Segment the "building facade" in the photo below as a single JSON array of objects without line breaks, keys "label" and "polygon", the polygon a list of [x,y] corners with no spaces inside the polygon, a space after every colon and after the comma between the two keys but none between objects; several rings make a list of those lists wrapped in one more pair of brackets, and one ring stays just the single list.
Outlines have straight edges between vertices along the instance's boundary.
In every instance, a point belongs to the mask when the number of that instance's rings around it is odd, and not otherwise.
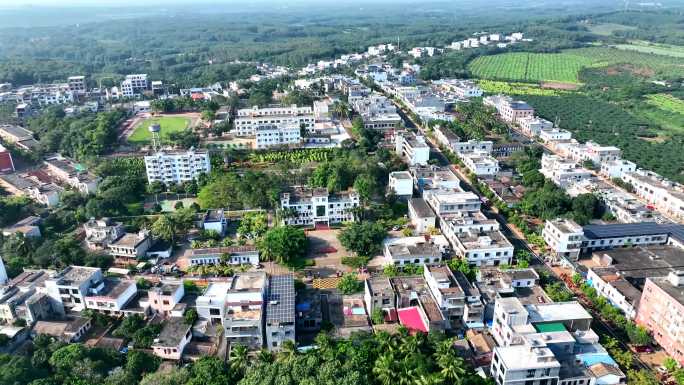
[{"label": "building facade", "polygon": [[144,156],[148,183],[159,182],[166,184],[177,184],[195,179],[202,173],[209,173],[211,170],[210,158],[208,152],[191,149],[185,152],[158,152],[152,155]]},{"label": "building facade", "polygon": [[289,213],[283,217],[284,224],[291,225],[310,226],[319,224],[324,225],[336,224],[355,220],[353,210],[360,205],[360,199],[359,194],[355,191],[351,190],[334,194],[329,193],[327,189],[323,188],[313,188],[299,187],[290,192],[281,195],[281,209]]}]

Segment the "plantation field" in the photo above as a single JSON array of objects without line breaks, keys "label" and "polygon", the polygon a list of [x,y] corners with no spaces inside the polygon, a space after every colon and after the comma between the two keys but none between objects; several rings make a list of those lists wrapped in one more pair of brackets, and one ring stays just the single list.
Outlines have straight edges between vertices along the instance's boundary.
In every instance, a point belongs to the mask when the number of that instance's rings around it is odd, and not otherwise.
[{"label": "plantation field", "polygon": [[613,23],[602,23],[590,26],[589,27],[589,31],[595,34],[605,36],[609,36],[618,31],[625,31],[632,30],[636,29],[636,27],[619,24]]},{"label": "plantation field", "polygon": [[668,94],[655,94],[646,96],[646,103],[641,104],[635,111],[639,116],[646,118],[659,125],[667,134],[676,133],[684,133],[684,101]]},{"label": "plantation field", "polygon": [[469,63],[468,68],[474,76],[485,79],[531,82],[551,81],[571,83],[579,83],[578,75],[583,68],[602,67],[620,64],[628,64],[632,66],[635,74],[645,77],[652,77],[656,76],[670,78],[684,76],[684,66],[679,58],[657,55],[606,47],[589,47],[567,50],[560,53],[509,53],[477,57]]},{"label": "plantation field", "polygon": [[581,56],[571,55],[563,53],[557,54],[523,53],[508,53],[504,54],[478,57],[471,62],[468,67],[472,74],[480,78],[535,82],[546,81],[552,81],[572,83],[578,83],[578,74],[581,69],[591,64],[591,59]]},{"label": "plantation field", "polygon": [[170,135],[175,132],[179,132],[187,129],[190,123],[190,119],[185,117],[171,116],[148,118],[138,124],[133,133],[129,136],[128,141],[129,143],[141,145],[149,143],[151,140],[151,135],[148,129],[151,124],[156,123],[160,124],[161,128],[160,135],[162,141],[169,138]]},{"label": "plantation field", "polygon": [[668,77],[668,78],[684,76],[684,66],[681,59],[666,56],[649,54],[635,51],[622,50],[606,47],[589,47],[564,51],[564,53],[580,56],[591,59],[591,67],[601,67],[619,64],[630,64],[636,68],[635,73],[646,77],[650,77],[654,75]]},{"label": "plantation field", "polygon": [[671,95],[667,94],[655,94],[651,95],[647,95],[647,103],[656,107],[663,110],[675,113],[684,115],[684,101]]},{"label": "plantation field", "polygon": [[635,41],[628,44],[621,44],[614,46],[618,49],[625,50],[630,50],[645,53],[682,58],[684,58],[684,47],[680,46],[653,43],[641,41]]},{"label": "plantation field", "polygon": [[[594,140],[601,144],[614,145],[622,149],[624,158],[636,162],[639,167],[650,169],[668,178],[684,182],[684,135],[679,131],[670,130],[665,131],[663,126],[656,126],[657,121],[640,109],[628,111],[617,105],[593,98],[579,93],[560,96],[542,96],[530,95],[525,97],[526,101],[532,105],[540,116],[552,121],[559,120],[560,126],[573,132],[575,138],[580,141]],[[648,110],[652,113],[656,108]],[[667,137],[666,141],[661,139]]]},{"label": "plantation field", "polygon": [[477,83],[485,92],[493,94],[522,95],[531,95],[552,96],[563,95],[566,91],[557,90],[548,88],[543,88],[537,84],[530,83],[508,82],[489,80],[481,80]]}]

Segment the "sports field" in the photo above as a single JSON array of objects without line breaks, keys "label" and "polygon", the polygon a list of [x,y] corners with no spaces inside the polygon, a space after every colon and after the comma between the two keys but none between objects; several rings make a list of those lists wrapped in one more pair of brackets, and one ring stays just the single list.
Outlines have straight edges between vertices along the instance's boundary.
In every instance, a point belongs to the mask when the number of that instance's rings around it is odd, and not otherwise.
[{"label": "sports field", "polygon": [[190,123],[190,119],[186,117],[172,116],[149,118],[139,123],[128,139],[129,143],[141,145],[149,143],[151,139],[151,135],[148,129],[151,124],[156,123],[160,124],[161,127],[160,136],[163,141],[168,138],[171,133],[182,131],[188,128]]},{"label": "sports field", "polygon": [[634,67],[634,73],[647,77],[656,76],[675,77],[684,75],[684,68],[681,64],[681,59],[670,56],[657,55],[629,50],[623,50],[606,47],[590,47],[585,48],[566,50],[561,53],[509,53],[478,57],[468,64],[468,68],[474,76],[485,79],[493,79],[530,82],[553,81],[571,83],[579,83],[578,76],[581,69],[588,67],[603,67],[618,64],[628,64]]}]

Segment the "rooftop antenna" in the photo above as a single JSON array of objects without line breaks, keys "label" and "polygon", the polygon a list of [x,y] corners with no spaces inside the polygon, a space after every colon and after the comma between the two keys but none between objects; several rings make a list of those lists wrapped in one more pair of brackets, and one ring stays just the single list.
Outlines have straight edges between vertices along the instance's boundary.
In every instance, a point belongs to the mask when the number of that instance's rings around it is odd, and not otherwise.
[{"label": "rooftop antenna", "polygon": [[157,123],[153,123],[148,127],[148,131],[151,133],[152,143],[152,147],[155,153],[159,151],[161,147],[160,132],[161,126]]}]

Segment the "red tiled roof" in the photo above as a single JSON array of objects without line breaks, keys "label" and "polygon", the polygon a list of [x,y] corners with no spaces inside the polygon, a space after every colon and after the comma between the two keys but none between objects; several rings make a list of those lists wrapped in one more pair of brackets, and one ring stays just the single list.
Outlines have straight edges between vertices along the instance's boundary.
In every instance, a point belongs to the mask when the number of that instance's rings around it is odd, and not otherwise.
[{"label": "red tiled roof", "polygon": [[416,307],[408,307],[410,308],[399,309],[398,314],[400,323],[408,329],[411,330],[421,331],[427,333],[428,329],[423,321],[418,308]]},{"label": "red tiled roof", "polygon": [[397,315],[397,311],[394,309],[389,309],[389,311],[385,313],[385,318],[384,316],[385,322],[387,322],[392,323],[397,321],[398,317]]},{"label": "red tiled roof", "polygon": [[12,159],[10,153],[5,151],[0,151],[0,172],[13,172],[14,170]]}]

